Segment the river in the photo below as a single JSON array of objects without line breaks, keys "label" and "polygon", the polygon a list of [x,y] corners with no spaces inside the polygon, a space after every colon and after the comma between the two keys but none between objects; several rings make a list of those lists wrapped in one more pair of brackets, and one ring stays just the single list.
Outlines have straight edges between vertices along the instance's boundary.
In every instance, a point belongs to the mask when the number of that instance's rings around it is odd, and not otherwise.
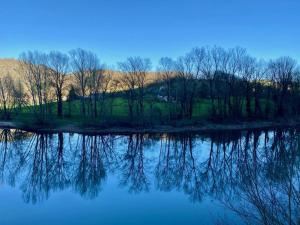
[{"label": "river", "polygon": [[200,134],[190,133],[172,135],[164,134],[100,135],[89,135],[65,133],[48,134],[34,133],[11,129],[0,129],[0,225],[30,224],[49,225],[94,225],[98,224],[111,225],[119,224],[126,225],[135,225],[160,224],[164,225],[199,224],[210,225],[237,224],[300,224],[300,131],[295,128],[284,129],[204,133]]}]

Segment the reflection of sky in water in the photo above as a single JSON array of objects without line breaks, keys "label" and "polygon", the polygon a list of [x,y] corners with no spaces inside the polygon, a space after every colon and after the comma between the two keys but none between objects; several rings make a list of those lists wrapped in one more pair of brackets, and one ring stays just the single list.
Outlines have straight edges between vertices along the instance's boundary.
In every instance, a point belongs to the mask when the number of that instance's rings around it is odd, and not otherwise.
[{"label": "reflection of sky in water", "polygon": [[[286,177],[291,177],[291,182],[295,187],[291,196],[292,220],[296,222],[299,215],[294,211],[298,209],[295,205],[300,198],[295,198],[299,192],[299,168],[298,133],[293,131],[289,132],[243,133],[204,135],[168,136],[154,135],[112,136],[84,136],[76,134],[52,135],[21,134],[15,131],[1,133],[0,154],[0,176],[1,180],[0,195],[0,224],[119,224],[225,224],[242,224],[237,214],[245,212],[259,217],[257,198],[261,201],[262,207],[273,207],[268,198],[274,194],[274,203],[278,209],[286,206],[287,198],[284,188],[287,181]],[[290,215],[278,213],[279,220],[287,221]],[[270,217],[276,217],[276,211]]]}]

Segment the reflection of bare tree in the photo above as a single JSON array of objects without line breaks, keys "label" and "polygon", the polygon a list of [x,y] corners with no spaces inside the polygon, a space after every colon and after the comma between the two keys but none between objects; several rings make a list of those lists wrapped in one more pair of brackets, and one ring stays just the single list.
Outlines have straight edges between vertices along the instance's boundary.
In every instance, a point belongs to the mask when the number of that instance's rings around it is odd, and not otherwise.
[{"label": "reflection of bare tree", "polygon": [[241,133],[219,134],[209,136],[210,149],[205,157],[199,155],[199,149],[192,149],[198,142],[187,137],[166,137],[161,140],[161,149],[155,171],[157,186],[160,190],[169,191],[173,189],[182,190],[194,201],[200,201],[203,195],[211,195],[220,200],[231,209],[242,217],[248,224],[298,224],[300,216],[300,193],[299,186],[300,182],[299,157],[299,138],[298,133],[293,130],[284,132],[280,131],[262,133],[258,131]]},{"label": "reflection of bare tree", "polygon": [[64,137],[63,133],[59,133],[57,136],[58,138],[56,155],[54,160],[53,169],[51,173],[51,183],[52,189],[57,190],[55,189],[63,190],[69,186],[71,182],[69,175],[70,163],[66,157],[68,157],[64,153],[65,150],[64,145]]},{"label": "reflection of bare tree", "polygon": [[[28,133],[16,130],[3,129],[5,130],[1,130],[0,135],[0,177],[1,182],[6,182],[14,187],[18,175],[24,166],[24,152],[22,151],[22,147],[24,140],[28,135]],[[13,140],[19,140],[17,142]]]},{"label": "reflection of bare tree", "polygon": [[33,150],[29,153],[28,158],[29,167],[23,184],[21,188],[23,192],[23,197],[26,202],[32,202],[34,203],[40,200],[47,199],[49,194],[50,186],[49,173],[52,166],[52,159],[49,153],[50,140],[51,136],[44,134],[40,134],[33,137],[35,140],[33,144],[34,145]]},{"label": "reflection of bare tree", "polygon": [[121,185],[125,186],[129,185],[129,191],[132,192],[149,191],[149,181],[146,174],[145,167],[146,167],[145,162],[143,146],[144,144],[144,134],[138,134],[136,135],[130,135],[128,138],[128,147],[122,158],[122,162],[121,169],[123,173],[122,176]]},{"label": "reflection of bare tree", "polygon": [[101,156],[101,149],[99,143],[100,138],[97,136],[88,136],[82,135],[81,137],[82,141],[80,146],[81,150],[78,156],[79,160],[78,166],[76,169],[74,180],[74,186],[77,191],[83,196],[96,197],[100,190],[102,181],[106,178],[106,173],[103,160]]},{"label": "reflection of bare tree", "polygon": [[177,187],[181,184],[179,184],[179,179],[178,174],[175,173],[177,165],[178,157],[178,148],[175,148],[175,147],[172,142],[172,137],[168,137],[168,136],[161,140],[161,145],[160,152],[158,160],[158,163],[155,169],[155,173],[157,182],[157,185],[158,189],[165,191],[169,191],[176,187]]},{"label": "reflection of bare tree", "polygon": [[192,201],[200,201],[203,194],[203,190],[201,184],[201,172],[197,164],[197,159],[193,150],[193,137],[189,135],[188,136],[168,137],[162,140],[162,147],[160,150],[159,160],[155,170],[155,173],[159,190],[169,191],[173,189],[183,190],[187,194],[189,195]]},{"label": "reflection of bare tree", "polygon": [[[197,202],[208,196],[218,199],[240,216],[249,224],[298,224],[300,220],[300,139],[299,132],[295,129],[266,132],[257,131],[245,132],[221,133],[197,136],[193,135],[149,135],[141,134],[115,137],[111,135],[97,136],[63,134],[34,134],[13,130],[3,130],[0,134],[0,177],[1,181],[13,186],[20,183],[24,201],[34,203],[48,198],[52,192],[70,187],[84,197],[92,198],[97,197],[109,172],[121,175],[120,184],[129,188],[130,192],[150,191],[151,176],[154,175],[154,181],[158,190],[165,191],[179,190],[185,193],[192,201]],[[125,151],[119,147],[126,145]],[[153,146],[161,148],[152,149]]]},{"label": "reflection of bare tree", "polygon": [[[299,138],[294,131],[288,131],[286,132],[278,131],[273,133],[273,141],[270,143],[264,143],[263,147],[258,147],[259,140],[254,134],[252,138],[246,138],[244,147],[236,150],[245,157],[249,157],[236,169],[239,176],[236,181],[239,187],[232,195],[224,195],[224,201],[227,205],[241,216],[247,223],[252,224],[299,224],[300,220],[300,200],[299,195],[300,191],[299,186],[300,182],[299,157]],[[231,201],[233,197],[241,199],[238,201]],[[245,153],[252,149],[252,155]],[[248,146],[251,139],[254,144]]]},{"label": "reflection of bare tree", "polygon": [[[52,191],[63,190],[70,186],[70,185],[83,196],[88,197],[96,197],[101,189],[101,185],[106,176],[106,170],[114,171],[118,165],[119,156],[115,151],[113,147],[114,141],[114,136],[96,136],[76,135],[76,138],[69,138],[69,142],[65,147],[65,134],[60,133],[56,135],[42,134],[37,134],[29,135],[25,132],[7,130],[3,130],[0,134],[1,141],[0,144],[0,179],[11,185],[15,185],[16,180],[20,180],[24,201],[34,203],[47,199]],[[78,139],[74,149],[73,140]],[[24,135],[27,139],[22,138]]]}]

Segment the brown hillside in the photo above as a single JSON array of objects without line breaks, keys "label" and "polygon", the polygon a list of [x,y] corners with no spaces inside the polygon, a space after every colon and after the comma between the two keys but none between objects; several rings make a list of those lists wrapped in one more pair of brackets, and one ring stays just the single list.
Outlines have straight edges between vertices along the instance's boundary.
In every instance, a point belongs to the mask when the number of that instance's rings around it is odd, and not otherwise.
[{"label": "brown hillside", "polygon": [[[8,74],[12,76],[14,80],[22,79],[22,77],[20,65],[18,60],[16,59],[0,59],[0,76],[4,76]],[[71,85],[75,85],[75,79],[73,75],[71,75],[67,78],[66,83],[66,87],[65,94],[67,93],[71,86]],[[153,72],[149,72],[146,79],[146,84],[150,84],[157,80],[157,74]],[[112,76],[112,80],[118,80],[121,78],[122,74],[121,72],[115,71],[111,71],[107,74],[109,74]],[[120,87],[117,88],[113,87],[109,87],[109,91],[113,91],[111,90],[117,91],[121,89]],[[112,86],[113,82],[111,82]]]},{"label": "brown hillside", "polygon": [[9,74],[15,79],[17,79],[21,77],[19,65],[19,61],[15,59],[0,59],[0,76],[3,76]]}]

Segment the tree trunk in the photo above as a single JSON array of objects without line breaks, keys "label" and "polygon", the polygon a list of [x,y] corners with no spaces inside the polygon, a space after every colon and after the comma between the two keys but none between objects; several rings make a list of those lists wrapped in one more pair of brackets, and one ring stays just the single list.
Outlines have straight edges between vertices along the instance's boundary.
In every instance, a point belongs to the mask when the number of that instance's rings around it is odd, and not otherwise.
[{"label": "tree trunk", "polygon": [[63,113],[63,111],[62,106],[63,108],[62,103],[62,95],[60,94],[58,95],[57,108],[57,115],[58,117],[62,117]]},{"label": "tree trunk", "polygon": [[81,101],[82,109],[82,113],[84,117],[86,114],[85,105],[84,96],[83,95]]},{"label": "tree trunk", "polygon": [[[97,109],[97,97],[95,94],[94,99],[94,110],[93,108],[94,114],[95,119],[98,115],[96,114],[98,114]],[[101,110],[102,110],[102,109],[101,108]]]},{"label": "tree trunk", "polygon": [[246,109],[248,118],[251,118],[252,117],[251,104],[251,98],[249,94],[247,94],[246,101]]}]

